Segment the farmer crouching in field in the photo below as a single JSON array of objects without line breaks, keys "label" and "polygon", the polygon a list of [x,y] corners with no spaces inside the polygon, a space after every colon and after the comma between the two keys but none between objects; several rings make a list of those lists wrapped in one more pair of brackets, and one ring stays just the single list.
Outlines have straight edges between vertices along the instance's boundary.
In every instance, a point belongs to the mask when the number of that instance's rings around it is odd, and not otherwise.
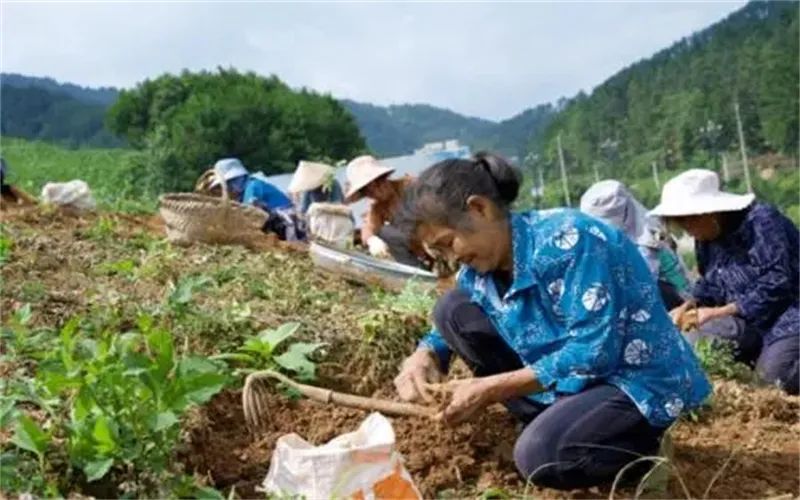
[{"label": "farmer crouching in field", "polygon": [[251,174],[238,159],[232,158],[218,160],[214,167],[204,174],[197,183],[196,190],[215,195],[221,195],[221,177],[226,183],[228,192],[232,199],[247,204],[255,206],[270,214],[263,230],[276,233],[281,240],[294,241],[304,239],[304,232],[295,212],[292,202],[285,194],[272,184],[260,173]]},{"label": "farmer crouching in field", "polygon": [[704,337],[717,341],[727,341],[732,344],[738,360],[755,366],[758,373],[764,380],[778,385],[791,394],[797,394],[800,380],[800,321],[798,294],[800,285],[799,252],[800,240],[797,227],[774,207],[754,200],[753,194],[738,195],[720,191],[718,175],[710,170],[692,169],[679,175],[664,185],[660,204],[650,213],[665,218],[681,227],[695,239],[698,269],[701,277],[693,289],[692,298],[670,313],[678,325],[693,323],[699,327],[698,331],[687,334],[692,342]]},{"label": "farmer crouching in field", "polygon": [[640,456],[656,454],[663,431],[683,412],[699,406],[711,390],[691,348],[671,322],[650,271],[635,245],[621,232],[574,210],[510,213],[508,209],[517,196],[521,179],[517,171],[501,158],[480,153],[472,160],[446,160],[428,168],[409,189],[401,217],[425,243],[458,259],[462,264],[455,289],[441,297],[433,313],[435,329],[423,339],[415,353],[405,360],[394,385],[405,400],[429,399],[428,384],[446,373],[453,352],[465,361],[475,376],[457,385],[442,416],[448,424],[467,420],[493,403],[502,402],[525,426],[515,445],[514,457],[519,473],[536,484],[559,489],[583,488],[612,481],[622,468]]},{"label": "farmer crouching in field", "polygon": [[365,216],[361,230],[361,240],[366,244],[371,255],[380,258],[388,259],[392,258],[401,263],[414,266],[420,266],[420,249],[413,248],[408,235],[391,224],[401,205],[405,190],[412,180],[409,176],[399,179],[389,179],[395,169],[380,164],[374,157],[366,155],[353,159],[348,165],[346,171],[348,184],[345,198],[348,203],[353,203],[365,197],[372,201]]},{"label": "farmer crouching in field", "polygon": [[676,307],[684,302],[688,297],[690,283],[684,267],[675,251],[668,244],[669,236],[662,222],[657,218],[648,215],[647,210],[628,190],[621,182],[614,180],[606,180],[593,184],[581,197],[580,205],[581,211],[593,216],[621,230],[634,242],[647,263],[657,282],[663,300],[668,309]]}]

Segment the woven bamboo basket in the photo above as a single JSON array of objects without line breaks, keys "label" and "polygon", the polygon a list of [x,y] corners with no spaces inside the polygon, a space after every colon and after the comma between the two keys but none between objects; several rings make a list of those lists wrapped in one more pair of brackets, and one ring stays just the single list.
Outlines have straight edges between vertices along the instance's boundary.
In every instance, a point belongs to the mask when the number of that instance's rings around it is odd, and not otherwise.
[{"label": "woven bamboo basket", "polygon": [[170,242],[181,245],[187,245],[197,242],[212,244],[237,244],[250,245],[263,236],[261,230],[268,217],[267,213],[257,208],[230,200],[226,183],[223,179],[221,183],[223,193],[221,198],[194,193],[169,193],[161,196],[159,210],[165,223],[167,238]]}]

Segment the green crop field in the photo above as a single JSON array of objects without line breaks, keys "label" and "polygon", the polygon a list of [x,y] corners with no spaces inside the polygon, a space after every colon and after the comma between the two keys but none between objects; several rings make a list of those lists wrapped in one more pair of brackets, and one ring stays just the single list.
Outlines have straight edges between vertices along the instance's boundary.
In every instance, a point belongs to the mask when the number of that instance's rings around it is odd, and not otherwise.
[{"label": "green crop field", "polygon": [[60,146],[42,142],[34,142],[21,139],[3,137],[0,141],[0,154],[6,161],[9,168],[9,181],[38,197],[43,186],[48,182],[64,182],[80,178],[88,183],[97,201],[103,208],[126,211],[136,211],[151,210],[155,207],[155,194],[147,193],[137,185],[137,172],[132,161],[139,153],[124,149],[67,149]]}]

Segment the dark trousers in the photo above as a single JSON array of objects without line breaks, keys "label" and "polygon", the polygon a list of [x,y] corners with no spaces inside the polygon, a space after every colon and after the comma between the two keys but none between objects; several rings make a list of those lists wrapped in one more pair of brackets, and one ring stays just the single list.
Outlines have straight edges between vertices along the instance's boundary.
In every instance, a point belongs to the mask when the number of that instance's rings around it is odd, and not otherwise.
[{"label": "dark trousers", "polygon": [[[545,405],[523,398],[507,401],[505,405],[525,426],[515,445],[514,459],[518,469],[525,479],[544,487],[563,489],[585,488],[611,482],[625,465],[639,457],[657,454],[660,438],[665,429],[651,426],[628,397],[616,387],[601,383],[574,395],[564,395],[551,405]],[[519,357],[500,336],[482,309],[474,303],[462,292],[453,289],[440,299],[434,311],[434,320],[437,328],[453,351],[463,359],[476,376],[486,376],[518,369],[524,367]]]},{"label": "dark trousers", "polygon": [[422,268],[422,263],[410,249],[410,241],[409,235],[389,223],[380,228],[377,234],[387,245],[392,256],[397,262],[410,266]]},{"label": "dark trousers", "polygon": [[797,395],[800,389],[800,336],[795,310],[790,310],[778,320],[773,328],[780,334],[765,333],[747,324],[742,318],[731,316],[712,320],[706,323],[695,332],[685,334],[692,345],[702,338],[729,342],[733,348],[735,360],[755,367],[760,378],[769,383],[777,385],[789,394]]}]

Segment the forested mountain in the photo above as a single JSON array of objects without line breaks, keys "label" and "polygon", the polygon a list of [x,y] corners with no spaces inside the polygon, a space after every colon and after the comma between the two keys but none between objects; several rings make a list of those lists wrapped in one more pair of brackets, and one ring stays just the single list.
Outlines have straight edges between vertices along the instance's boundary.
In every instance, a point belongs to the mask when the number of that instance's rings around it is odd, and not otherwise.
[{"label": "forested mountain", "polygon": [[[510,156],[520,155],[533,134],[546,126],[552,113],[551,106],[540,106],[498,123],[478,118],[467,117],[449,110],[421,104],[383,107],[341,99],[342,104],[352,113],[371,151],[381,157],[408,154],[425,143],[456,138],[475,149],[492,149]],[[124,144],[104,129],[103,116],[109,106],[117,100],[118,90],[111,88],[92,89],[50,79],[3,73],[0,78],[2,83],[3,135],[65,143],[71,146],[114,146]]]},{"label": "forested mountain", "polygon": [[[104,119],[107,107],[91,96],[92,91],[88,89],[73,92],[80,98],[69,94],[66,88],[81,89],[80,87],[66,85],[63,91],[55,87],[40,87],[36,84],[16,85],[7,83],[6,75],[2,75],[0,93],[0,135],[50,141],[64,144],[73,147],[87,146],[98,147],[112,147],[122,145],[123,141],[115,137],[104,128]],[[24,83],[23,77],[10,74],[12,80],[18,83]],[[54,82],[48,79],[34,79],[45,82]],[[105,91],[97,91],[99,96]]]},{"label": "forested mountain", "polygon": [[608,79],[589,95],[581,94],[569,100],[545,132],[531,142],[530,149],[540,154],[540,161],[550,179],[558,175],[557,136],[561,136],[567,169],[572,177],[589,176],[596,167],[603,176],[634,179],[649,176],[653,165],[667,171],[699,166],[720,168],[720,152],[738,150],[738,141],[735,106],[738,102],[749,155],[776,152],[796,157],[798,145],[798,7],[797,2],[753,2],[711,27],[687,37],[650,58],[636,63]]},{"label": "forested mountain", "polygon": [[420,104],[393,105],[384,107],[344,100],[342,102],[353,114],[370,148],[383,156],[390,156],[408,154],[425,143],[450,139],[457,139],[474,150],[489,149],[500,152],[508,156],[519,156],[525,149],[533,134],[540,132],[548,125],[553,111],[550,105],[539,106],[525,111],[507,120],[496,122],[462,115],[446,109]]},{"label": "forested mountain", "polygon": [[47,90],[54,93],[65,94],[83,102],[104,105],[110,105],[116,100],[118,92],[117,88],[109,87],[102,87],[98,88],[84,87],[68,83],[61,83],[51,78],[26,76],[14,73],[1,73],[0,78],[1,84],[21,88],[28,88],[32,87]]},{"label": "forested mountain", "polygon": [[422,104],[395,105],[384,107],[347,100],[342,100],[343,104],[354,116],[370,148],[384,156],[391,156],[411,153],[416,148],[427,142],[439,141],[447,139],[458,139],[464,142],[491,129],[495,124],[484,119],[466,117],[451,111]]}]

